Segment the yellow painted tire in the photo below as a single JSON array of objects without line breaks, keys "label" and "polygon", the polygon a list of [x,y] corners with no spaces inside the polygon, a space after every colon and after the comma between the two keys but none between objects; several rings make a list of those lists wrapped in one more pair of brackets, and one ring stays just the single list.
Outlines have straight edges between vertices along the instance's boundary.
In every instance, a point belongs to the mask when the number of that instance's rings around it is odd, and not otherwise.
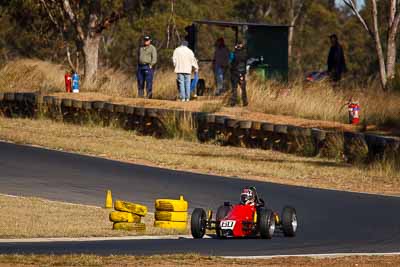
[{"label": "yellow painted tire", "polygon": [[127,212],[116,211],[112,211],[109,216],[110,221],[115,222],[122,222],[135,223],[139,223],[141,219],[141,217],[135,214]]},{"label": "yellow painted tire", "polygon": [[178,212],[160,211],[156,211],[155,214],[155,220],[160,221],[166,221],[183,222],[187,222],[187,212]]},{"label": "yellow painted tire", "polygon": [[188,202],[184,200],[182,196],[181,196],[179,200],[167,199],[157,199],[155,202],[155,209],[158,211],[163,211],[182,212],[187,212],[188,208]]},{"label": "yellow painted tire", "polygon": [[115,222],[113,225],[113,229],[116,230],[136,231],[145,231],[146,229],[146,227],[144,223],[135,223],[119,222]]},{"label": "yellow painted tire", "polygon": [[185,230],[186,230],[187,226],[187,222],[181,222],[163,221],[155,221],[154,224],[155,228],[156,227],[167,229]]},{"label": "yellow painted tire", "polygon": [[114,206],[115,210],[120,211],[128,212],[133,213],[140,216],[145,216],[147,213],[147,207],[143,205],[117,200],[116,202],[115,200]]}]

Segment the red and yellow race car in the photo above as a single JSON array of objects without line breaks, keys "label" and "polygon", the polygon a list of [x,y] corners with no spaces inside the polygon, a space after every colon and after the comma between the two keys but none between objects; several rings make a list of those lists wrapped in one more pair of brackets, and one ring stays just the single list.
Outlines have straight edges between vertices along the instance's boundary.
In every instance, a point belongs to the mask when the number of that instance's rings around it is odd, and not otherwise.
[{"label": "red and yellow race car", "polygon": [[269,239],[273,236],[276,231],[281,231],[286,237],[295,237],[298,226],[298,221],[296,211],[293,207],[285,206],[280,216],[279,214],[266,207],[265,203],[258,195],[255,187],[247,187],[242,190],[240,203],[235,205],[228,202],[218,208],[214,221],[213,218],[213,213],[210,209],[206,215],[206,210],[199,208],[194,209],[191,218],[191,233],[194,238],[202,238],[205,234],[207,230],[215,230],[217,238],[240,237],[259,237]]}]

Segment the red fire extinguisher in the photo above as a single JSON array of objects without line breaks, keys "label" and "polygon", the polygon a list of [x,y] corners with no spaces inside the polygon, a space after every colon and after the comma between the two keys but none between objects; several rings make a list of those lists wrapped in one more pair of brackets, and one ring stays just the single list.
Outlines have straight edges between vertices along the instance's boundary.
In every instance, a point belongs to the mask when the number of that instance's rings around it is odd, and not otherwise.
[{"label": "red fire extinguisher", "polygon": [[349,121],[350,124],[359,124],[360,120],[360,106],[358,102],[350,99],[348,103]]},{"label": "red fire extinguisher", "polygon": [[70,73],[68,72],[66,72],[65,75],[65,81],[66,91],[67,93],[71,93],[72,91],[72,78]]}]

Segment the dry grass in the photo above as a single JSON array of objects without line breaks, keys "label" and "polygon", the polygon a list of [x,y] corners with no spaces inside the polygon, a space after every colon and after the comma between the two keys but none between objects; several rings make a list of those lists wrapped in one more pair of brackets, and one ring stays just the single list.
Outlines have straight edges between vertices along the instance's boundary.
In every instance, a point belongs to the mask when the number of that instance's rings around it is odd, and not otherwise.
[{"label": "dry grass", "polygon": [[330,266],[338,267],[339,266],[354,266],[361,267],[384,266],[400,266],[400,256],[359,256],[328,258],[294,257],[263,259],[245,259],[225,259],[220,257],[208,256],[202,256],[195,254],[179,254],[177,255],[147,256],[106,256],[84,255],[23,255],[0,255],[0,262],[1,266],[84,266],[161,266],[165,267],[180,266],[213,266],[217,267],[234,266],[305,266],[309,267]]},{"label": "dry grass", "polygon": [[112,224],[108,218],[110,210],[98,207],[66,203],[35,198],[16,197],[0,195],[0,209],[3,215],[0,221],[0,238],[21,238],[44,237],[92,237],[115,236],[144,235],[176,234],[180,232],[160,229],[153,227],[154,219],[153,214],[149,214],[141,220],[146,224],[146,232],[124,231],[119,231],[112,230]]},{"label": "dry grass", "polygon": [[65,87],[64,82],[64,70],[63,66],[43,61],[26,59],[11,61],[0,70],[0,84],[2,84],[0,91],[17,92],[33,91],[50,92],[60,91],[61,89]]},{"label": "dry grass", "polygon": [[[7,63],[0,71],[0,91],[5,92],[9,92],[40,91],[44,93],[53,92],[65,92],[64,75],[68,68],[65,66],[38,60],[26,59],[20,59]],[[100,70],[99,76],[99,80],[94,84],[89,85],[81,90],[84,92],[100,92],[108,96],[129,97],[137,97],[137,84],[134,75],[128,75],[120,71],[111,69]],[[175,99],[177,95],[176,86],[170,86],[176,84],[176,76],[174,73],[161,71],[155,73],[154,84],[158,85],[154,92],[154,97],[160,99]]]},{"label": "dry grass", "polygon": [[[361,115],[364,125],[382,125],[399,129],[400,105],[400,95],[395,93],[385,93],[371,85],[370,88],[362,88],[354,87],[350,89],[343,89],[333,88],[327,83],[317,83],[310,85],[306,85],[301,82],[293,82],[288,85],[271,81],[264,84],[250,76],[248,86],[249,104],[248,111],[291,116],[312,119],[333,121],[347,123],[347,109],[342,107],[350,97],[361,102]],[[39,90],[43,92],[64,92],[64,76],[65,66],[50,63],[37,60],[21,59],[7,63],[0,71],[0,91],[26,91]],[[114,97],[137,97],[137,84],[133,73],[129,74],[116,70],[101,70],[98,83],[83,88],[82,92],[95,92]],[[155,73],[154,88],[154,97],[158,99],[174,100],[177,96],[176,75],[171,71],[160,71]],[[207,86],[213,86],[213,77],[208,67],[204,66],[201,71],[202,78],[206,78]],[[199,108],[205,110],[218,111],[222,101],[217,104],[208,104]]]},{"label": "dry grass", "polygon": [[272,151],[231,147],[221,147],[209,144],[201,144],[178,140],[161,140],[150,137],[138,136],[131,132],[113,128],[103,128],[96,126],[80,126],[70,125],[44,120],[10,119],[0,118],[0,139],[26,144],[33,144],[51,148],[104,157],[118,160],[168,168],[252,179],[312,187],[396,195],[400,195],[400,175],[398,171],[384,172],[379,168],[363,169],[326,159],[300,157]]},{"label": "dry grass", "polygon": [[348,119],[346,103],[351,98],[360,102],[361,108],[361,117],[364,124],[371,125],[389,125],[394,124],[400,127],[400,108],[398,104],[400,101],[400,95],[395,93],[386,93],[379,89],[373,88],[353,88],[349,90],[344,89],[334,88],[328,83],[318,83],[308,86],[299,82],[294,82],[286,86],[282,84],[272,82],[265,85],[261,85],[255,81],[249,83],[249,110],[272,114],[289,115],[303,118],[333,121],[347,123]]},{"label": "dry grass", "polygon": [[163,126],[165,130],[165,137],[173,139],[184,140],[194,142],[198,141],[194,122],[193,118],[189,115],[184,114],[183,117],[179,117],[174,114],[168,114],[161,119]]}]

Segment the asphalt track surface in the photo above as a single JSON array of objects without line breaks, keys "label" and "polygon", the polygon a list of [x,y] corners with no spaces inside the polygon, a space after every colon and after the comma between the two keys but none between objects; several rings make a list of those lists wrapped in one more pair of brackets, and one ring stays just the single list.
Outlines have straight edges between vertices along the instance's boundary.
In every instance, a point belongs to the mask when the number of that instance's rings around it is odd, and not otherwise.
[{"label": "asphalt track surface", "polygon": [[143,166],[19,145],[0,142],[0,193],[27,196],[34,196],[57,200],[102,206],[104,202],[105,190],[112,189],[113,197],[140,202],[152,207],[156,198],[176,198],[182,193],[189,202],[190,207],[216,208],[225,201],[237,202],[242,186],[255,185],[269,206],[279,211],[287,204],[294,206],[297,210],[300,225],[298,235],[294,238],[275,237],[271,240],[251,239],[219,240],[215,239],[137,240],[73,242],[17,243],[0,243],[0,253],[32,253],[51,254],[87,253],[104,255],[117,254],[145,255],[183,253],[198,253],[206,255],[237,256],[310,254],[315,253],[369,253],[398,252],[400,248],[400,198],[305,188],[222,177],[181,172]]}]

